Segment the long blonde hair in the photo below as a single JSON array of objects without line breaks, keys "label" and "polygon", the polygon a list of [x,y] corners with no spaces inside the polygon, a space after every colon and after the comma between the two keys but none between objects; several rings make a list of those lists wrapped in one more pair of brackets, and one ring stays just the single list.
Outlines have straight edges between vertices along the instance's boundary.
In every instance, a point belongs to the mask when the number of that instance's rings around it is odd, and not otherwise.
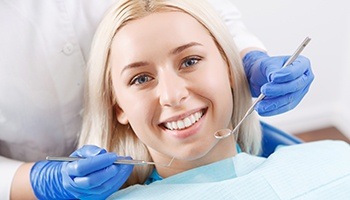
[{"label": "long blonde hair", "polygon": [[[136,136],[130,126],[121,124],[117,121],[116,114],[117,105],[115,95],[117,95],[112,86],[111,75],[111,70],[109,64],[110,49],[113,40],[118,39],[114,37],[117,31],[129,22],[157,12],[175,11],[180,11],[189,14],[205,27],[215,42],[223,58],[229,67],[229,71],[233,97],[232,126],[234,127],[243,116],[245,112],[252,103],[252,98],[240,58],[232,37],[220,18],[205,1],[201,0],[121,0],[108,11],[100,24],[93,41],[87,75],[84,117],[83,127],[79,142],[79,146],[86,144],[94,144],[121,155],[128,155],[135,159],[143,159],[150,160],[152,159],[146,147]],[[237,141],[243,151],[252,154],[256,154],[260,151],[261,134],[259,121],[256,114],[252,114],[241,126],[237,137]],[[150,174],[153,168],[151,165],[147,167],[135,167],[125,186],[144,182]]]}]

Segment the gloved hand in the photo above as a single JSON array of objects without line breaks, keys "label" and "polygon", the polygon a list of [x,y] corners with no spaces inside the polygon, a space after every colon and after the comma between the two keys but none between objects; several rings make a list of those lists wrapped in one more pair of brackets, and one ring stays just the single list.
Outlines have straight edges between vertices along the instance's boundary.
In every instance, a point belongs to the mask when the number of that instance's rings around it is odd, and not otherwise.
[{"label": "gloved hand", "polygon": [[314,74],[312,72],[310,62],[306,57],[300,56],[291,64],[283,68],[284,63],[288,60],[290,56],[269,57],[265,52],[257,51],[253,51],[248,53],[247,53],[243,59],[243,64],[250,86],[251,92],[253,97],[258,97],[262,92],[266,97],[256,105],[255,110],[262,116],[270,116],[280,114],[288,111],[296,107],[305,95],[307,92],[314,78]]},{"label": "gloved hand", "polygon": [[[133,166],[131,165],[113,164],[119,157],[114,153],[109,153],[104,149],[91,145],[86,145],[71,154],[74,157],[82,157],[87,158],[76,161],[70,162],[40,161],[34,164],[30,173],[30,179],[33,190],[37,198],[42,199],[105,199],[110,195],[118,190],[124,183],[132,172]],[[131,159],[130,157],[122,159]]]}]

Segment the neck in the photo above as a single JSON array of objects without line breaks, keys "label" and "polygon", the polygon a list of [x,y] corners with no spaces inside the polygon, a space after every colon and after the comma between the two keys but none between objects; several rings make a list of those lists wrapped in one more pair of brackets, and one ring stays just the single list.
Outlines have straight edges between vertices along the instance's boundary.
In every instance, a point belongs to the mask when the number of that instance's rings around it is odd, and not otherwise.
[{"label": "neck", "polygon": [[[206,165],[231,157],[235,156],[237,153],[236,147],[236,143],[232,136],[224,139],[217,142],[217,144],[208,152],[206,154],[194,159],[177,159],[175,155],[174,159],[175,158],[172,162],[170,166],[168,167],[157,165],[156,166],[157,171],[161,177],[165,178],[185,171],[198,167]],[[171,156],[164,159],[163,156],[162,162],[154,160],[155,162],[164,163],[168,163],[172,160]]]}]

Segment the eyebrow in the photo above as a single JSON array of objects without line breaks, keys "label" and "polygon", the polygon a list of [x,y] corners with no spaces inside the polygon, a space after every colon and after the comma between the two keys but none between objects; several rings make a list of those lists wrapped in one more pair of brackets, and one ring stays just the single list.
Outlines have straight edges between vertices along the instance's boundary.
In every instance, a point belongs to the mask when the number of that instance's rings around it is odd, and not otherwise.
[{"label": "eyebrow", "polygon": [[193,46],[203,46],[199,43],[195,42],[191,42],[186,44],[185,44],[178,47],[171,51],[170,54],[178,54],[185,50],[185,49],[189,48]]},{"label": "eyebrow", "polygon": [[[178,54],[187,49],[193,46],[204,46],[199,43],[195,42],[192,42],[185,44],[178,47],[173,50],[170,51],[170,54],[175,55],[173,54]],[[131,63],[127,65],[122,69],[121,74],[125,73],[123,72],[129,69],[136,68],[144,66],[149,65],[149,62],[140,61],[138,62]]]},{"label": "eyebrow", "polygon": [[148,65],[150,64],[147,62],[139,61],[141,62],[135,62],[127,65],[122,69],[121,74],[123,74],[126,70],[134,68],[136,68]]}]

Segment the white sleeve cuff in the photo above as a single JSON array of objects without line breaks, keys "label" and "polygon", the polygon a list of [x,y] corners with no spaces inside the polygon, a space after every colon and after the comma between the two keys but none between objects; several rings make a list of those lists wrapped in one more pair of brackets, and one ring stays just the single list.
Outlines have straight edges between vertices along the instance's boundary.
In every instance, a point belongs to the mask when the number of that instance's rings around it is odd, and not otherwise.
[{"label": "white sleeve cuff", "polygon": [[20,165],[21,165],[24,163],[22,162],[10,159],[3,157],[0,156],[0,179],[1,177],[0,186],[0,199],[9,200],[10,198],[10,193],[12,181],[15,174]]},{"label": "white sleeve cuff", "polygon": [[219,14],[222,19],[228,28],[230,33],[232,36],[239,52],[247,48],[258,48],[266,51],[266,48],[262,42],[253,34],[248,30],[244,24],[241,19],[241,14],[240,12],[234,4],[229,0],[223,0],[219,1],[213,0],[208,0],[208,1],[214,8]]},{"label": "white sleeve cuff", "polygon": [[[238,30],[234,33],[233,38],[235,42],[237,48],[239,52],[247,48],[258,48],[266,51],[266,48],[262,42],[254,35],[246,29],[245,28],[241,28],[243,29]],[[231,30],[230,31],[231,33]]]}]

